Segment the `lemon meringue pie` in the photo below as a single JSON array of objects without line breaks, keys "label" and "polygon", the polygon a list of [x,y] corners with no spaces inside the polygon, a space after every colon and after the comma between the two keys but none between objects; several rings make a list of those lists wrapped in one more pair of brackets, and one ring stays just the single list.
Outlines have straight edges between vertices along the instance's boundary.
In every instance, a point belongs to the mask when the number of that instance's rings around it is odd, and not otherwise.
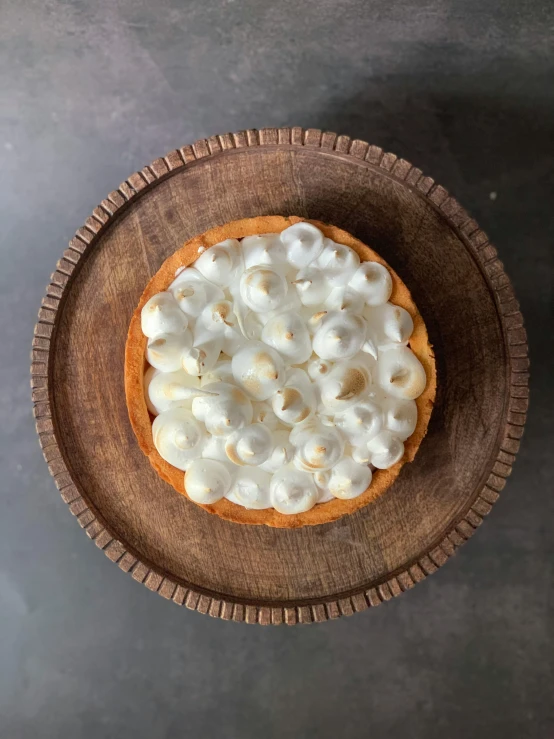
[{"label": "lemon meringue pie", "polygon": [[232,222],[195,237],[165,261],[146,288],[130,323],[125,355],[125,387],[130,419],[140,446],[161,478],[206,510],[233,522],[291,528],[329,522],[363,507],[383,493],[397,477],[403,464],[412,461],[427,430],[436,391],[435,364],[426,329],[406,286],[378,254],[346,232],[334,226],[295,217],[266,216]]}]

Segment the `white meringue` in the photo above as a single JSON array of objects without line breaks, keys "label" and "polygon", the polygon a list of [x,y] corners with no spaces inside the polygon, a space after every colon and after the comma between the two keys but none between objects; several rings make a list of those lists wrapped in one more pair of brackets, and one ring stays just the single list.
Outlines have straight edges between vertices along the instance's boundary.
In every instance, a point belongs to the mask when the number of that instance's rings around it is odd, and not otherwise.
[{"label": "white meringue", "polygon": [[342,457],[344,450],[344,440],[336,429],[319,424],[314,428],[308,424],[306,428],[295,435],[293,443],[295,450],[294,463],[298,468],[309,472],[322,471],[332,468]]},{"label": "white meringue", "polygon": [[287,296],[288,286],[286,279],[281,273],[269,267],[254,266],[243,273],[240,279],[240,295],[245,304],[252,310],[256,312],[265,312],[274,310],[282,306]]},{"label": "white meringue", "polygon": [[298,314],[291,312],[284,312],[273,317],[265,324],[261,335],[262,341],[280,353],[289,364],[300,364],[308,360],[312,353],[311,339],[306,324]]},{"label": "white meringue", "polygon": [[392,432],[398,438],[403,441],[409,438],[414,432],[417,424],[418,412],[416,403],[412,400],[403,400],[391,397],[386,399],[384,403],[384,422],[385,428]]},{"label": "white meringue", "polygon": [[192,347],[192,333],[186,329],[180,333],[170,334],[161,334],[148,341],[146,355],[147,360],[150,365],[163,372],[171,372],[183,368],[183,356],[187,354]]},{"label": "white meringue", "polygon": [[192,403],[192,412],[196,419],[204,423],[209,433],[216,436],[228,436],[235,431],[251,423],[253,412],[251,402],[242,390],[228,383],[220,382],[204,386],[203,391],[211,394],[195,398]]},{"label": "white meringue", "polygon": [[366,326],[364,319],[359,316],[345,312],[328,312],[321,320],[315,332],[313,339],[313,350],[319,357],[333,361],[348,359],[354,356],[361,348],[365,340]]},{"label": "white meringue", "polygon": [[297,274],[295,279],[292,283],[296,286],[297,293],[303,305],[308,306],[318,305],[324,302],[331,291],[331,287],[324,273],[320,270],[311,266],[300,270]]},{"label": "white meringue", "polygon": [[357,497],[367,490],[371,482],[372,476],[372,472],[368,466],[357,464],[352,458],[344,458],[337,463],[332,469],[328,483],[329,492],[335,497],[341,499],[349,499]]},{"label": "white meringue", "polygon": [[149,388],[152,381],[154,377],[158,374],[160,374],[159,370],[157,370],[151,366],[147,368],[147,369],[144,375],[143,384],[145,401],[147,406],[148,411],[154,416],[158,414],[158,412],[152,403],[149,396]]},{"label": "white meringue", "polygon": [[253,423],[262,423],[272,430],[276,430],[279,425],[279,420],[273,411],[269,403],[266,402],[252,401],[253,411]]},{"label": "white meringue", "polygon": [[237,465],[258,466],[268,460],[275,446],[272,433],[267,426],[260,424],[251,424],[240,429],[232,433],[227,439],[225,447],[226,454],[230,461]]},{"label": "white meringue", "polygon": [[366,365],[355,359],[351,361],[338,364],[319,382],[320,398],[319,411],[328,414],[334,414],[342,412],[350,406],[360,402],[366,396],[371,380],[371,375]]},{"label": "white meringue", "polygon": [[355,403],[341,413],[335,416],[335,423],[354,443],[361,437],[368,440],[380,432],[383,427],[383,411],[380,405],[370,400],[363,400]]},{"label": "white meringue", "polygon": [[331,502],[335,497],[330,493],[328,485],[331,473],[330,469],[325,471],[318,471],[313,474],[313,478],[318,490],[319,497],[317,503]]},{"label": "white meringue", "polygon": [[216,436],[209,434],[208,433],[202,449],[202,457],[208,459],[214,459],[223,462],[227,465],[230,465],[225,449],[226,437]]},{"label": "white meringue", "polygon": [[221,462],[216,460],[200,458],[193,461],[189,466],[186,472],[184,481],[186,493],[190,499],[197,503],[206,505],[215,503],[226,495],[230,488],[232,483],[232,477],[227,467]]},{"label": "white meringue", "polygon": [[236,278],[237,274],[243,267],[243,262],[242,251],[238,240],[234,239],[228,239],[215,245],[203,252],[200,256],[194,263],[194,267],[209,281],[221,287],[226,287]]},{"label": "white meringue", "polygon": [[379,469],[388,469],[401,460],[404,453],[404,444],[395,436],[389,431],[384,430],[367,442],[370,463],[375,467]]},{"label": "white meringue", "polygon": [[293,459],[294,451],[289,439],[289,432],[282,430],[275,430],[272,437],[275,445],[270,456],[265,462],[260,465],[260,468],[270,473],[274,473],[290,463]]},{"label": "white meringue", "polygon": [[174,372],[156,372],[150,379],[148,385],[148,396],[150,403],[157,415],[176,405],[191,407],[193,399],[200,396],[211,397],[211,391],[207,389],[201,389],[198,377],[191,376],[183,370],[178,370]]},{"label": "white meringue", "polygon": [[307,365],[307,371],[309,376],[312,381],[316,382],[322,379],[331,371],[333,364],[316,356],[309,361]]},{"label": "white meringue", "polygon": [[217,382],[234,383],[234,378],[232,372],[231,360],[220,360],[213,368],[200,377],[200,387],[203,387],[208,384]]},{"label": "white meringue", "polygon": [[318,491],[312,476],[305,472],[289,467],[285,467],[274,474],[271,480],[270,489],[270,497],[272,506],[279,512],[287,515],[301,513],[309,510],[316,504],[318,497]]},{"label": "white meringue", "polygon": [[162,334],[177,333],[184,331],[187,328],[188,320],[186,316],[181,310],[177,302],[171,292],[160,292],[149,299],[142,309],[141,314],[141,327],[143,334],[149,338],[154,338]]},{"label": "white meringue", "polygon": [[420,396],[426,387],[426,375],[425,370],[415,354],[407,347],[400,346],[381,352],[376,365],[374,381],[389,395],[400,398],[413,400]]},{"label": "white meringue", "polygon": [[243,251],[245,266],[248,269],[253,266],[264,265],[280,265],[286,263],[287,259],[285,248],[278,233],[269,233],[244,237],[241,242],[241,246]]},{"label": "white meringue", "polygon": [[316,404],[314,389],[306,372],[296,367],[287,373],[284,385],[274,395],[272,399],[272,409],[279,420],[288,427],[307,421],[313,414]]},{"label": "white meringue", "polygon": [[195,318],[200,314],[207,304],[224,299],[224,294],[222,289],[213,283],[207,281],[197,269],[190,267],[182,270],[170,286],[169,290],[175,298],[181,310],[190,317]]},{"label": "white meringue", "polygon": [[389,299],[392,292],[392,278],[387,268],[377,262],[366,261],[362,262],[350,280],[349,285],[363,296],[367,304],[371,306],[376,306],[386,303]]},{"label": "white meringue", "polygon": [[248,470],[242,469],[238,469],[235,476],[235,480],[229,491],[226,495],[227,499],[248,509],[253,509],[257,510],[271,508],[270,489],[271,477],[270,473],[258,468],[249,468]]},{"label": "white meringue", "polygon": [[369,332],[373,338],[375,344],[379,349],[388,348],[395,345],[406,344],[413,332],[414,326],[412,316],[403,308],[390,303],[386,303],[380,306],[372,307],[366,306],[363,312],[364,317],[368,326]]},{"label": "white meringue", "polygon": [[155,418],[152,427],[154,445],[162,458],[175,467],[184,471],[194,459],[201,456],[206,434],[204,430],[189,410],[181,406],[177,406],[162,413]]},{"label": "white meringue", "polygon": [[283,385],[285,378],[285,367],[283,359],[275,350],[260,342],[249,342],[232,357],[232,369],[235,380],[254,400],[265,400],[269,398]]},{"label": "white meringue", "polygon": [[351,313],[361,314],[364,308],[365,301],[362,295],[346,284],[341,286],[333,287],[329,294],[325,300],[324,305],[328,311],[347,311]]},{"label": "white meringue", "polygon": [[323,272],[327,280],[332,287],[346,285],[354,275],[357,269],[360,265],[360,259],[357,253],[352,249],[346,246],[336,243],[329,239],[324,239],[324,247],[321,253],[315,261],[315,265]]},{"label": "white meringue", "polygon": [[281,232],[281,240],[285,247],[288,261],[290,264],[299,269],[305,267],[317,258],[321,253],[323,249],[323,234],[313,225],[306,222],[299,222],[289,227]]},{"label": "white meringue", "polygon": [[182,364],[187,373],[196,376],[200,376],[210,371],[215,365],[219,358],[223,345],[223,337],[216,337],[208,341],[192,347],[187,354],[182,355]]}]

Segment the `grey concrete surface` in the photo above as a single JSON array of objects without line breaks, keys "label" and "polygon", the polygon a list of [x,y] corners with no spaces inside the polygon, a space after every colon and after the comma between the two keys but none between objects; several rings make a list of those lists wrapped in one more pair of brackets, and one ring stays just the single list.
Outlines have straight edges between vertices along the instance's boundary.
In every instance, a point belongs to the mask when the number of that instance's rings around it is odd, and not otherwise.
[{"label": "grey concrete surface", "polygon": [[[0,736],[4,739],[57,739],[194,737],[235,739],[296,737],[418,739],[548,739],[554,736],[553,576],[554,572],[554,453],[552,337],[554,158],[554,5],[548,0],[303,0],[227,0],[0,0],[0,403],[1,410],[0,549]],[[489,519],[470,544],[437,573],[406,596],[353,618],[310,627],[265,629],[217,621],[170,605],[121,573],[84,536],[61,501],[38,450],[29,400],[28,359],[32,330],[43,289],[64,245],[98,202],[126,176],[166,151],[205,135],[265,125],[316,126],[364,138],[411,160],[451,190],[490,233],[514,282],[527,321],[532,355],[532,405],[526,434],[512,478]]]}]

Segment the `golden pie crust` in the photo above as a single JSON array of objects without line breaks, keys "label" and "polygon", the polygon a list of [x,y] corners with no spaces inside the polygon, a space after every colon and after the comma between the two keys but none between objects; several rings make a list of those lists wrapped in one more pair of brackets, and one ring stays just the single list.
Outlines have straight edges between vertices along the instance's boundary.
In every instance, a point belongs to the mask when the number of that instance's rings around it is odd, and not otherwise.
[{"label": "golden pie crust", "polygon": [[240,239],[249,235],[281,232],[292,224],[305,220],[319,228],[325,236],[356,251],[362,261],[375,261],[384,265],[391,274],[393,285],[390,301],[406,309],[413,317],[414,329],[409,345],[424,367],[427,375],[427,385],[421,396],[416,399],[418,418],[415,432],[405,441],[405,453],[403,459],[388,470],[374,470],[370,487],[360,496],[346,500],[339,499],[316,505],[307,512],[290,515],[282,514],[272,508],[261,510],[249,510],[224,498],[213,505],[201,505],[205,510],[235,523],[290,528],[328,523],[358,510],[382,495],[397,477],[403,465],[413,460],[426,433],[436,394],[436,371],[434,355],[428,340],[427,330],[408,289],[390,266],[370,248],[344,230],[321,222],[297,217],[260,216],[236,221],[211,229],[187,242],[165,261],[146,287],[131,319],[125,350],[125,393],[130,420],[140,447],[160,477],[181,494],[186,496],[184,473],[163,460],[154,446],[152,436],[152,417],[147,408],[144,394],[143,379],[147,364],[145,357],[147,341],[141,330],[141,310],[145,303],[155,294],[166,290],[175,278],[176,269],[192,264],[199,257],[199,248],[208,248],[228,238]]}]

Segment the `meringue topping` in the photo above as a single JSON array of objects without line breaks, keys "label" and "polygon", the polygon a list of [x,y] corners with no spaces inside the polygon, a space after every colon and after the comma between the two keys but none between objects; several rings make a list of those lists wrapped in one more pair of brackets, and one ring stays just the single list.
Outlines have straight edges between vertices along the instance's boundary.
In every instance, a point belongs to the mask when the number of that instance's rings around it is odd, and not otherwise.
[{"label": "meringue topping", "polygon": [[393,281],[387,268],[377,262],[360,262],[357,252],[325,237],[314,225],[300,221],[278,234],[261,234],[228,240],[201,250],[194,266],[178,269],[168,290],[153,296],[143,307],[140,320],[147,340],[144,391],[148,409],[154,418],[152,429],[153,444],[164,461],[185,472],[185,488],[191,500],[208,506],[223,498],[249,509],[273,508],[289,516],[336,499],[359,497],[371,484],[372,468],[387,469],[403,458],[405,442],[415,430],[418,416],[415,400],[426,387],[426,371],[408,345],[414,328],[411,313],[390,302]]}]

